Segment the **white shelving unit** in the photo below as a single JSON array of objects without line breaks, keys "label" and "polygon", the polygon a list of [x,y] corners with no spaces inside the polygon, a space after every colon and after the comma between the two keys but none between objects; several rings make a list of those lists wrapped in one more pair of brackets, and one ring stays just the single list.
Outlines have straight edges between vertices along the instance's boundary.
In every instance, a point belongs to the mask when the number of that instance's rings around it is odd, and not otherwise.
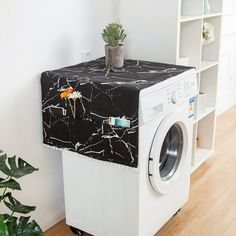
[{"label": "white shelving unit", "polygon": [[[192,171],[196,170],[199,166],[211,156],[214,151],[215,130],[216,120],[216,105],[220,40],[221,32],[222,10],[222,0],[208,0],[211,7],[209,14],[204,14],[204,0],[149,0],[151,1],[120,0],[121,5],[120,12],[121,18],[120,20],[128,34],[126,45],[127,57],[131,58],[149,60],[168,63],[180,64],[181,58],[186,56],[189,60],[189,66],[195,67],[197,71],[198,87],[199,94],[203,93],[207,95],[205,109],[203,109],[198,96],[195,106],[195,115],[193,144],[192,161]],[[208,45],[203,45],[202,35],[203,23],[206,21],[213,25],[215,32],[215,41]]]}]

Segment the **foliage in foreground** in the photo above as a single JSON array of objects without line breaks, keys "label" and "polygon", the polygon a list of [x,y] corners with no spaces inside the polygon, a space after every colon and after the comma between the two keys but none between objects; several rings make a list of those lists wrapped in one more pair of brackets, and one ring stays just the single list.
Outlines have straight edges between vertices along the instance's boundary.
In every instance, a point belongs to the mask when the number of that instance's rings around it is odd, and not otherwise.
[{"label": "foliage in foreground", "polygon": [[[0,193],[0,208],[3,203],[11,212],[11,214],[0,214],[0,236],[42,236],[44,235],[39,225],[34,220],[30,221],[30,216],[25,216],[37,208],[33,206],[24,205],[12,196],[12,190],[21,190],[21,187],[17,180],[22,177],[30,174],[38,170],[32,166],[22,159],[15,156],[9,158],[4,152],[0,150],[0,170],[0,174],[5,176],[5,178],[0,178],[0,191],[2,188],[2,193]],[[17,216],[14,215],[17,213]]]}]

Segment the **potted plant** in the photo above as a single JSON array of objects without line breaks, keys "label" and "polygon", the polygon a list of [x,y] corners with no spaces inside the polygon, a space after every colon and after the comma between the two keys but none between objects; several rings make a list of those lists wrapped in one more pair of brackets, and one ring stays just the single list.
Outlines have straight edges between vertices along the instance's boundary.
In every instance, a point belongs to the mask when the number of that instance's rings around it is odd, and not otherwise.
[{"label": "potted plant", "polygon": [[[16,156],[12,157],[9,157],[4,153],[0,149],[0,168],[1,176],[5,176],[4,178],[0,178],[0,187],[3,191],[0,194],[0,207],[2,203],[10,210],[11,214],[4,214],[0,213],[0,236],[42,236],[44,235],[39,225],[33,220],[29,222],[30,216],[22,216],[27,215],[31,212],[35,210],[36,206],[30,206],[24,205],[17,200],[12,196],[12,190],[21,190],[20,184],[16,180],[24,176],[32,173],[38,170],[20,158],[17,159]],[[17,213],[17,216],[14,214]]]},{"label": "potted plant", "polygon": [[119,68],[123,67],[124,59],[124,49],[123,42],[127,35],[124,32],[122,25],[115,23],[111,23],[106,26],[102,33],[103,40],[108,44],[106,46],[105,44],[106,62],[106,66],[109,67],[115,68]]}]

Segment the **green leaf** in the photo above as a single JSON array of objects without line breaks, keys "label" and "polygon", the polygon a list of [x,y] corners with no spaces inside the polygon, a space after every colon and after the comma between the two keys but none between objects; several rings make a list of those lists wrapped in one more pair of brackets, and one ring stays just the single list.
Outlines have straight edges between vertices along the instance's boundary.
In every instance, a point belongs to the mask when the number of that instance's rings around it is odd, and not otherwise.
[{"label": "green leaf", "polygon": [[24,214],[28,214],[30,212],[35,210],[37,208],[34,206],[29,206],[21,204],[21,203],[14,198],[12,196],[10,192],[6,197],[4,201],[5,204],[11,211]]},{"label": "green leaf", "polygon": [[14,218],[8,214],[4,214],[2,215],[4,218],[5,223],[7,221],[11,218]]},{"label": "green leaf", "polygon": [[124,33],[124,29],[121,29],[120,33],[121,37]]},{"label": "green leaf", "polygon": [[29,221],[30,217],[25,217],[21,216],[19,219],[15,217],[10,217],[10,215],[5,215],[5,219],[9,220],[6,222],[8,228],[9,234],[9,236],[42,236],[44,235],[39,225],[33,220],[30,223]]},{"label": "green leaf", "polygon": [[16,181],[14,179],[10,179],[6,180],[7,179],[1,179],[0,177],[0,188],[8,188],[14,190],[21,190],[20,184]]},{"label": "green leaf", "polygon": [[[10,158],[5,154],[1,156],[0,157],[0,171],[2,171],[5,175],[10,176],[15,178],[19,178],[26,175],[30,174],[33,172],[38,170],[29,164],[25,161],[20,158],[17,160],[16,161],[16,156]],[[7,164],[8,161],[8,166]]]},{"label": "green leaf", "polygon": [[125,34],[123,34],[121,38],[121,44],[123,42],[127,35]]},{"label": "green leaf", "polygon": [[113,46],[117,46],[117,42],[115,38],[112,36],[110,37],[111,45]]},{"label": "green leaf", "polygon": [[17,236],[17,217],[13,217],[7,214],[5,214],[4,217],[7,221],[6,226],[7,224],[8,232],[9,232],[9,236]]},{"label": "green leaf", "polygon": [[20,217],[19,222],[17,229],[17,234],[22,235],[25,227],[26,226],[28,221],[29,221],[30,217]]},{"label": "green leaf", "polygon": [[108,34],[106,30],[107,29],[103,29],[103,34],[107,35]]},{"label": "green leaf", "polygon": [[0,235],[3,236],[9,236],[9,234],[7,226],[4,222],[4,218],[1,214],[0,217]]},{"label": "green leaf", "polygon": [[29,221],[30,217],[20,217],[19,222],[17,228],[17,236],[43,236],[43,233],[40,227],[34,220],[30,222]]},{"label": "green leaf", "polygon": [[109,40],[107,35],[103,34],[102,33],[103,40],[107,43],[109,44]]},{"label": "green leaf", "polygon": [[4,154],[0,156],[0,169],[5,175],[10,176],[11,174],[11,172],[6,163],[7,157],[7,156],[8,155]]}]

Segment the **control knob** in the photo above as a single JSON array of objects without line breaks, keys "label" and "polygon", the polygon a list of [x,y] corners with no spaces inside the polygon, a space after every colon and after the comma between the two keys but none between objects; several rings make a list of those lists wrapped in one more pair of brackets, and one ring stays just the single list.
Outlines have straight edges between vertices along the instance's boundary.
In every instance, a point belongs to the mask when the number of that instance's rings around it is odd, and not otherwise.
[{"label": "control knob", "polygon": [[171,95],[171,101],[174,105],[175,104],[178,102],[177,93],[176,91],[173,91]]}]

